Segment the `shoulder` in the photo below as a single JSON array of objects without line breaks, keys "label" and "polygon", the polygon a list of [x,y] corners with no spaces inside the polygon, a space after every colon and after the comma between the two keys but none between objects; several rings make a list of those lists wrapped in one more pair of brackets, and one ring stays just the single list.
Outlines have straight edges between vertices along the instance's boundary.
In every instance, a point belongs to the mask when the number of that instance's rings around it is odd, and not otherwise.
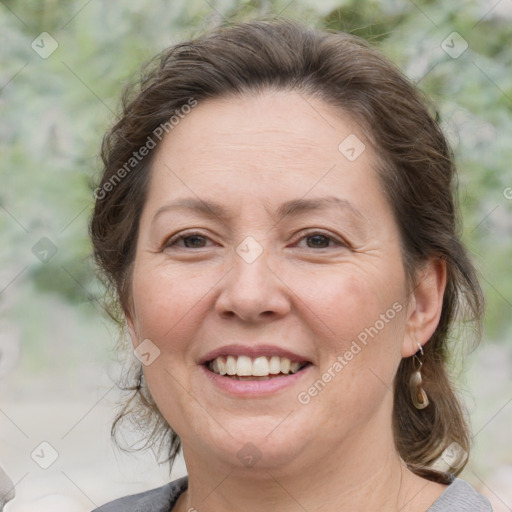
[{"label": "shoulder", "polygon": [[91,512],[167,512],[171,510],[178,498],[188,487],[188,477],[185,476],[158,488],[137,494],[128,496],[115,500],[96,509]]},{"label": "shoulder", "polygon": [[468,483],[462,479],[456,478],[445,490],[441,495],[428,510],[427,512],[494,512],[489,500],[479,493]]}]

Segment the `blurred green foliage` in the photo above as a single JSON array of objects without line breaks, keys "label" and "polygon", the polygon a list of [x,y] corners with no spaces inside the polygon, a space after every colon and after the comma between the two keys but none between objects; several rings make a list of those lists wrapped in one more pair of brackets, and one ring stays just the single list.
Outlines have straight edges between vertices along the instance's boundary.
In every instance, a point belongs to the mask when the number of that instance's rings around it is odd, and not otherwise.
[{"label": "blurred green foliage", "polygon": [[[101,291],[95,279],[90,257],[87,223],[93,203],[92,190],[101,168],[98,153],[102,135],[116,117],[121,88],[137,74],[141,63],[168,46],[220,23],[225,18],[236,20],[278,13],[316,26],[352,32],[377,44],[435,103],[458,160],[460,171],[460,199],[464,222],[464,236],[478,267],[487,298],[486,335],[495,340],[511,339],[510,318],[512,303],[512,276],[510,271],[512,200],[505,197],[505,189],[511,186],[512,134],[511,12],[475,1],[456,2],[395,0],[307,1],[220,1],[188,0],[139,2],[6,0],[0,4],[0,32],[2,40],[2,63],[0,69],[0,149],[1,153],[0,226],[3,242],[0,247],[0,301],[24,327],[23,342],[35,347],[42,328],[52,332],[49,295],[60,297],[65,304],[79,305],[86,339],[92,312],[95,316]],[[47,32],[59,43],[56,51],[44,60],[30,46],[41,32]],[[459,58],[451,58],[441,47],[443,41],[456,31],[470,46]],[[57,246],[57,254],[45,264],[32,253],[33,245],[45,235]],[[29,316],[39,323],[37,328],[30,324]]]}]

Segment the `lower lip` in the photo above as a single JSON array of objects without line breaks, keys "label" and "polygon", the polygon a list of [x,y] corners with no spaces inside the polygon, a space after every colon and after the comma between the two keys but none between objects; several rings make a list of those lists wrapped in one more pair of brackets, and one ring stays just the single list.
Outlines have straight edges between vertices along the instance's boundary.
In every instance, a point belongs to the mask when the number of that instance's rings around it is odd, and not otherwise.
[{"label": "lower lip", "polygon": [[228,393],[233,395],[251,397],[271,395],[283,389],[288,388],[298,383],[309,371],[311,364],[296,373],[287,376],[273,377],[267,380],[238,380],[217,374],[209,370],[203,365],[202,369],[206,376],[215,386]]}]

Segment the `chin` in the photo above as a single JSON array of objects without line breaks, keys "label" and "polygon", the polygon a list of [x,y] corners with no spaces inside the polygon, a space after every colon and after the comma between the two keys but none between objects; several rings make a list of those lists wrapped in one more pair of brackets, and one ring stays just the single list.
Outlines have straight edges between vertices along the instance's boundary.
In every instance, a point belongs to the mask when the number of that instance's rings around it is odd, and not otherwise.
[{"label": "chin", "polygon": [[[270,471],[287,468],[296,463],[308,444],[304,430],[296,425],[291,429],[285,414],[280,416],[252,416],[230,421],[222,421],[222,425],[226,430],[216,424],[215,429],[208,432],[208,437],[202,437],[201,441],[192,441],[189,436],[189,442],[195,446],[202,445],[203,449],[209,451],[213,460],[222,461],[225,466],[239,470],[251,470],[251,476],[258,470]],[[311,442],[314,438],[313,433],[308,441]]]}]

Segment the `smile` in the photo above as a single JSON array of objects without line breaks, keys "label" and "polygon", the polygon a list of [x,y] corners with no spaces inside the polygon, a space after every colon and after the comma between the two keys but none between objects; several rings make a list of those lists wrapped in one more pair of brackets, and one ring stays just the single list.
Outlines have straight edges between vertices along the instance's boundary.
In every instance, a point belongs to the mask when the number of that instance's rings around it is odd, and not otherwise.
[{"label": "smile", "polygon": [[208,370],[218,375],[231,377],[238,380],[266,380],[281,376],[285,376],[297,373],[310,363],[306,361],[302,362],[292,361],[288,358],[275,355],[273,356],[260,356],[253,358],[243,355],[238,356],[234,355],[220,356],[206,363]]}]

